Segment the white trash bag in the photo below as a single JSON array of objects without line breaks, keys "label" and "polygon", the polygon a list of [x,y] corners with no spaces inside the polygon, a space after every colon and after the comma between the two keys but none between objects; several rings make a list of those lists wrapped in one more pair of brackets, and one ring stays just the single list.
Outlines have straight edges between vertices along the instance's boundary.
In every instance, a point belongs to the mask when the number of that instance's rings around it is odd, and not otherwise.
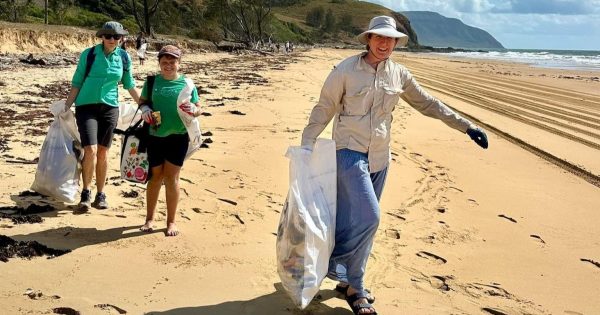
[{"label": "white trash bag", "polygon": [[321,284],[328,271],[329,261],[335,242],[336,202],[336,148],[334,140],[318,139],[312,152],[302,147],[290,147],[286,154],[290,161],[290,185],[287,199],[282,211],[278,230],[276,247],[278,272],[284,288],[298,307],[304,309],[318,292]]},{"label": "white trash bag", "polygon": [[141,120],[141,112],[138,107],[129,102],[121,102],[119,105],[119,115],[116,128],[114,128],[124,132],[132,123]]},{"label": "white trash bag", "polygon": [[146,52],[148,45],[147,43],[143,43],[137,51],[137,53],[138,57],[143,59],[146,58]]},{"label": "white trash bag", "polygon": [[[179,116],[186,128],[190,141],[189,140],[188,150],[185,158],[186,160],[192,156],[200,147],[202,143],[200,125],[199,120],[195,117],[191,116],[183,111],[179,106],[184,103],[190,102],[194,86],[192,79],[186,78],[186,85],[181,91],[178,97],[177,104],[177,109]],[[195,104],[191,104],[193,112],[196,109]]]},{"label": "white trash bag", "polygon": [[74,114],[71,110],[64,111],[65,100],[53,103],[50,107],[55,119],[51,124],[41,149],[35,177],[31,189],[43,195],[49,196],[59,201],[71,203],[75,201],[79,186],[79,180],[81,169],[79,162],[83,156],[83,152],[78,131],[76,126]]}]

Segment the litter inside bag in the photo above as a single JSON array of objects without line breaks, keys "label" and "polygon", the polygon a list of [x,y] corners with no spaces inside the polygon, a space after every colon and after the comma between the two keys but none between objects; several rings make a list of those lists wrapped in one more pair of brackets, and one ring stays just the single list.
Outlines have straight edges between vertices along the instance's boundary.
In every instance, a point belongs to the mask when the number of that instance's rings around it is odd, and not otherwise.
[{"label": "litter inside bag", "polygon": [[318,139],[312,152],[302,147],[290,147],[286,155],[290,160],[290,186],[287,199],[282,211],[279,224],[276,248],[277,252],[277,269],[284,288],[297,306],[304,309],[318,292],[321,284],[328,271],[329,259],[334,246],[335,236],[336,196],[336,167],[335,144],[334,140]]},{"label": "litter inside bag", "polygon": [[52,104],[50,109],[53,114],[55,119],[51,124],[41,149],[39,160],[34,181],[32,185],[31,189],[43,195],[49,196],[64,202],[74,202],[79,188],[79,178],[81,171],[81,167],[80,162],[83,156],[82,148],[73,113],[71,110],[64,111],[64,101],[60,101]]}]

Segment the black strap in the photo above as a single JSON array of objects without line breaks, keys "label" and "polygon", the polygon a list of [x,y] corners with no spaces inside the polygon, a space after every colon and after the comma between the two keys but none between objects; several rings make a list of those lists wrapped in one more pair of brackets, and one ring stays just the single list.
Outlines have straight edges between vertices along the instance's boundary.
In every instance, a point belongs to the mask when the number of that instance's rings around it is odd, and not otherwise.
[{"label": "black strap", "polygon": [[153,87],[156,77],[157,76],[152,75],[148,75],[150,76],[147,76],[146,84],[147,100],[145,100],[144,105],[148,105],[151,109],[153,104],[152,99]]},{"label": "black strap", "polygon": [[[89,48],[89,51],[86,57],[86,66],[84,74],[84,80],[87,78],[91,70],[93,64],[95,60],[95,46]],[[122,61],[123,73],[121,78],[121,82],[125,72],[130,72],[130,65],[128,56],[126,51],[121,49],[119,49],[119,53]]]}]

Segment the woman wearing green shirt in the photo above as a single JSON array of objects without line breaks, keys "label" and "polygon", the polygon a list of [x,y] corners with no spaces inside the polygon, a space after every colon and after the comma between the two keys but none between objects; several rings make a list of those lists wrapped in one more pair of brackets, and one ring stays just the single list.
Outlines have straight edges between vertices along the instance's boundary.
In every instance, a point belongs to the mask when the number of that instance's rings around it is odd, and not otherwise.
[{"label": "woman wearing green shirt", "polygon": [[[160,72],[155,78],[152,88],[150,107],[142,104],[142,117],[146,123],[151,125],[149,138],[147,142],[148,159],[151,170],[151,175],[147,185],[147,215],[145,223],[140,229],[148,232],[153,230],[153,220],[162,183],[164,182],[167,207],[167,225],[166,236],[176,236],[179,232],[175,224],[175,215],[179,198],[179,174],[187,153],[189,141],[188,133],[184,124],[178,113],[178,99],[181,92],[188,84],[188,79],[178,73],[181,55],[181,50],[173,45],[167,45],[159,51],[158,57]],[[187,115],[195,117],[200,116],[199,105],[199,99],[197,89],[193,86],[190,101],[179,106]],[[148,80],[143,87],[141,97],[141,104],[145,103],[148,97]],[[160,122],[156,117],[160,112]]]},{"label": "woman wearing green shirt", "polygon": [[[95,36],[102,38],[102,43],[83,51],[80,57],[77,68],[73,76],[71,89],[66,101],[66,109],[68,109],[75,103],[75,115],[84,151],[82,166],[83,189],[78,209],[81,212],[85,212],[92,206],[98,209],[107,209],[106,195],[103,191],[105,185],[108,162],[107,158],[113,135],[113,130],[116,126],[119,114],[118,93],[118,83],[122,82],[123,86],[129,93],[136,103],[140,102],[131,70],[131,57],[118,46],[122,36],[128,34],[118,22],[111,21],[105,23]],[[97,191],[95,200],[91,203],[91,184],[94,171],[95,169]],[[93,59],[89,58],[89,54],[93,54]],[[88,60],[93,62],[88,66]]]}]

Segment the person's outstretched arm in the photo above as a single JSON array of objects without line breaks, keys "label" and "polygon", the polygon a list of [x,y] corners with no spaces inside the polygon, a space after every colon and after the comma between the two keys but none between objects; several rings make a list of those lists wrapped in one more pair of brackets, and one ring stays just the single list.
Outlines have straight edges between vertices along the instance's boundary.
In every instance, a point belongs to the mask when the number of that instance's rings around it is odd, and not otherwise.
[{"label": "person's outstretched arm", "polygon": [[401,96],[407,103],[424,115],[441,120],[447,125],[455,129],[467,134],[479,145],[486,150],[488,146],[487,136],[483,130],[468,120],[462,117],[440,101],[427,93],[416,81],[409,71],[405,70],[403,74],[403,92]]},{"label": "person's outstretched arm", "polygon": [[308,123],[303,132],[301,146],[314,146],[316,139],[326,127],[339,109],[344,90],[344,82],[343,75],[340,70],[334,69],[327,78],[322,88],[319,100],[317,104],[312,110]]}]

